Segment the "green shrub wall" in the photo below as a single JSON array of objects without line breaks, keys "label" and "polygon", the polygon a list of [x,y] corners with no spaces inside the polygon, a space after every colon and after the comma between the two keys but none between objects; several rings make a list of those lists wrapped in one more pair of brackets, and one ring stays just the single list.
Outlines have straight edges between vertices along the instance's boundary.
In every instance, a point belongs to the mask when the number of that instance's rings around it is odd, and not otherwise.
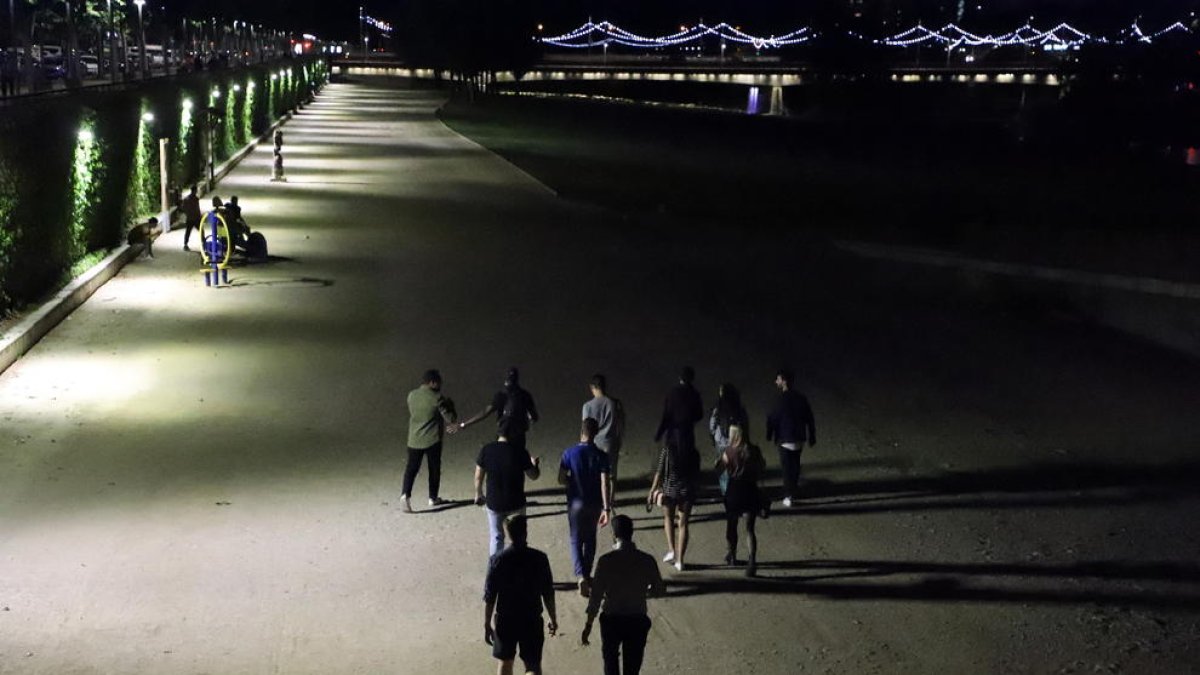
[{"label": "green shrub wall", "polygon": [[278,118],[312,96],[328,79],[328,67],[320,59],[298,59],[233,71],[201,73],[146,83],[138,88],[82,92],[0,107],[0,316],[37,300],[57,287],[73,264],[90,253],[120,245],[130,224],[158,212],[160,195],[159,138],[169,139],[169,182],[177,190],[205,178],[207,119],[214,120],[211,137],[217,165],[267,130]]}]

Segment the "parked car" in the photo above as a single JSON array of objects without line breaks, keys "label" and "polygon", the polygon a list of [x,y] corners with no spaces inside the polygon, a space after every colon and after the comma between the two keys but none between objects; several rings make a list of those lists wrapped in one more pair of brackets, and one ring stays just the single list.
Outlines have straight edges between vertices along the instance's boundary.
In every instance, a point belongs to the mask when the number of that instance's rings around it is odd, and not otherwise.
[{"label": "parked car", "polygon": [[43,55],[40,65],[43,75],[46,80],[52,80],[61,79],[66,76],[66,69],[61,57],[55,57]]},{"label": "parked car", "polygon": [[87,54],[79,56],[79,64],[81,75],[87,78],[92,78],[99,77],[100,73],[100,62],[98,56]]}]

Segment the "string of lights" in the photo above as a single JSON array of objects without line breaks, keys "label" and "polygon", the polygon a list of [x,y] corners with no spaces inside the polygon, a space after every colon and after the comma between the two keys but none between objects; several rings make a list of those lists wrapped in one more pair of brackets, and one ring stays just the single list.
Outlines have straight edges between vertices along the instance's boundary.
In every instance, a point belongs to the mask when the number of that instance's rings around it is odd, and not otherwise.
[{"label": "string of lights", "polygon": [[393,29],[391,24],[389,23],[364,14],[362,17],[363,22],[385,34],[390,34]]},{"label": "string of lights", "polygon": [[[999,35],[983,35],[971,32],[951,22],[936,31],[919,24],[895,35],[877,39],[851,32],[852,37],[875,44],[898,47],[937,45],[952,50],[961,47],[994,46],[1040,46],[1050,49],[1076,48],[1085,44],[1107,44],[1152,43],[1159,38],[1175,32],[1192,33],[1190,29],[1179,21],[1155,32],[1146,33],[1136,22],[1112,38],[1087,33],[1067,23],[1061,23],[1048,30],[1040,30],[1027,23],[1013,31]],[[723,41],[750,45],[757,49],[775,49],[805,43],[817,37],[818,33],[807,26],[779,36],[755,36],[725,22],[712,26],[701,23],[691,26],[680,26],[679,32],[655,37],[639,35],[607,21],[596,23],[589,21],[570,32],[540,39],[542,43],[560,48],[583,49],[613,44],[642,49],[657,49],[682,45],[711,37]]]},{"label": "string of lights", "polygon": [[571,32],[558,36],[542,38],[541,42],[555,46],[574,49],[616,44],[638,48],[659,48],[676,46],[697,41],[710,36],[725,41],[752,45],[757,49],[781,47],[803,43],[814,38],[817,34],[809,28],[805,27],[780,36],[761,37],[748,34],[725,22],[712,26],[701,23],[691,27],[681,26],[679,32],[659,37],[648,37],[635,34],[607,21],[596,23],[589,21]]}]

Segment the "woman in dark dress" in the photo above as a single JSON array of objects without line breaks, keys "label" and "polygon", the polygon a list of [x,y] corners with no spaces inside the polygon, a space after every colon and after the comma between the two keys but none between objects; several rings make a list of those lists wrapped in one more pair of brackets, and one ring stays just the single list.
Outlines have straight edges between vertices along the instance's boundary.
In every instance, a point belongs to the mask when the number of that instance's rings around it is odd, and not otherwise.
[{"label": "woman in dark dress", "polygon": [[736,553],[738,534],[738,521],[744,516],[746,520],[746,529],[749,547],[746,575],[751,577],[756,574],[757,540],[755,529],[756,520],[760,512],[765,513],[765,503],[760,497],[758,482],[765,468],[765,461],[759,448],[748,442],[742,428],[735,425],[730,427],[730,443],[716,463],[716,468],[722,470],[729,480],[725,496],[727,554],[725,560],[731,566],[737,565]]}]

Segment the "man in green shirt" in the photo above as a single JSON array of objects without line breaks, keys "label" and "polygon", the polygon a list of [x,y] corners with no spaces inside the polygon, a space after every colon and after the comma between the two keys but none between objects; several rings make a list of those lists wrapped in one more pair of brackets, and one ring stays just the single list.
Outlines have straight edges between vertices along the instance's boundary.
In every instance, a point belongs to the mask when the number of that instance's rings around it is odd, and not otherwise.
[{"label": "man in green shirt", "polygon": [[429,459],[429,506],[438,506],[448,502],[439,497],[442,443],[443,436],[447,431],[446,425],[451,424],[448,433],[455,432],[456,413],[452,401],[441,394],[442,377],[437,369],[425,371],[420,386],[410,392],[407,397],[407,404],[410,417],[407,444],[408,458],[403,480],[402,501],[404,512],[412,513],[411,496],[414,481],[421,465],[422,459],[427,455]]}]

